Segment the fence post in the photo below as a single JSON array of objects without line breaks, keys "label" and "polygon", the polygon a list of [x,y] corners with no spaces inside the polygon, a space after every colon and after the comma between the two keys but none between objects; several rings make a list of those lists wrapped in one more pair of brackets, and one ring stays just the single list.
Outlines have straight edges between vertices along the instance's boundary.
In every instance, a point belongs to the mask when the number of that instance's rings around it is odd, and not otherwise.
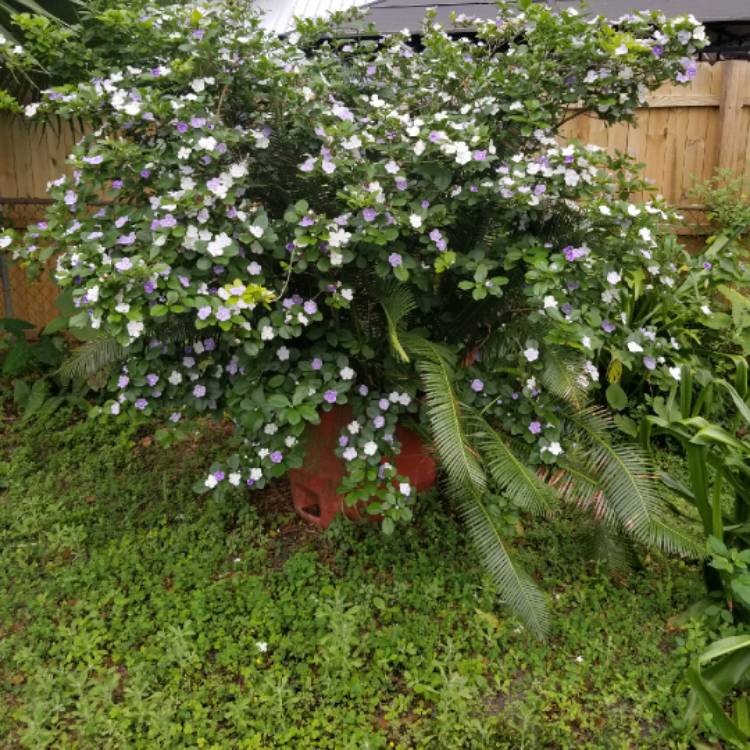
[{"label": "fence post", "polygon": [[747,71],[749,63],[743,60],[731,60],[723,63],[724,70],[719,110],[720,121],[718,167],[722,169],[727,169],[736,174],[744,169],[745,148],[747,139],[747,131],[743,126],[743,108],[749,95]]}]

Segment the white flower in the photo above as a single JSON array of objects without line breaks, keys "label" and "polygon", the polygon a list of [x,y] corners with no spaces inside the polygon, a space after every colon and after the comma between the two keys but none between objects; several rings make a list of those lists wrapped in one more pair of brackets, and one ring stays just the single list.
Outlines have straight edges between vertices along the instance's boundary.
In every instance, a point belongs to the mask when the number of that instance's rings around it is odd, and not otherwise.
[{"label": "white flower", "polygon": [[355,376],[355,372],[351,367],[346,366],[340,370],[339,374],[343,380],[352,380]]},{"label": "white flower", "polygon": [[583,335],[581,342],[584,347],[588,349],[592,348],[591,347],[591,341],[590,337],[585,335],[584,337]]},{"label": "white flower", "polygon": [[215,138],[211,136],[207,136],[199,139],[197,143],[198,147],[204,150],[213,151],[217,145],[217,142]]},{"label": "white flower", "polygon": [[351,238],[351,234],[342,228],[337,229],[337,230],[329,232],[328,242],[330,247],[338,248],[348,243],[349,239]]},{"label": "white flower", "polygon": [[121,302],[114,307],[116,311],[122,314],[126,314],[130,311],[130,307],[129,303]]},{"label": "white flower", "polygon": [[268,646],[267,642],[263,641],[259,641],[255,643],[257,648],[260,652],[264,653],[268,651]]},{"label": "white flower", "polygon": [[628,341],[627,346],[628,350],[632,353],[639,353],[644,351],[643,347],[635,341]]},{"label": "white flower", "polygon": [[331,250],[329,257],[332,266],[341,266],[343,263],[343,256],[341,253]]},{"label": "white flower", "polygon": [[352,288],[342,288],[339,293],[342,298],[348,301],[352,301],[354,294]]},{"label": "white flower", "polygon": [[355,420],[347,425],[347,429],[350,434],[355,435],[359,433],[361,429],[361,424]]},{"label": "white flower", "polygon": [[361,139],[356,135],[354,135],[349,138],[342,141],[342,145],[344,149],[349,150],[353,150],[359,148],[362,144]]},{"label": "white flower", "polygon": [[129,321],[127,325],[127,330],[130,337],[134,339],[139,337],[143,333],[144,325],[142,321]]},{"label": "white flower", "polygon": [[711,310],[709,306],[705,304],[703,305],[702,305],[700,309],[703,314],[707,316],[711,315]]},{"label": "white flower", "polygon": [[374,456],[378,449],[377,443],[373,441],[368,441],[363,447],[363,452],[368,456]]},{"label": "white flower", "polygon": [[278,430],[278,426],[274,423],[267,423],[264,428],[264,433],[268,435],[272,435],[276,434]]},{"label": "white flower", "polygon": [[530,348],[525,349],[523,353],[527,361],[530,362],[536,361],[538,359],[539,353],[538,349],[532,347],[528,347]]},{"label": "white flower", "polygon": [[399,396],[398,402],[402,405],[407,406],[410,404],[411,400],[411,396],[407,393],[403,392]]},{"label": "white flower", "polygon": [[411,214],[409,218],[410,223],[413,228],[417,229],[421,228],[423,221],[422,217],[417,214]]},{"label": "white flower", "polygon": [[558,441],[552,441],[549,445],[542,448],[542,450],[546,450],[551,454],[555,456],[561,455],[564,451],[561,445]]},{"label": "white flower", "polygon": [[270,326],[264,326],[261,330],[261,340],[266,341],[272,340],[275,336],[275,330]]},{"label": "white flower", "polygon": [[116,402],[111,405],[110,411],[112,415],[118,415],[120,412],[120,404]]},{"label": "white flower", "polygon": [[283,346],[277,350],[276,354],[277,358],[281,361],[288,361],[290,357],[290,351],[287,347]]},{"label": "white flower", "polygon": [[403,483],[399,483],[399,491],[404,497],[410,497],[412,489],[409,483],[401,482]]},{"label": "white flower", "polygon": [[93,285],[95,286],[89,288],[86,292],[86,296],[89,302],[97,302],[99,298],[100,289],[98,285]]},{"label": "white flower", "polygon": [[229,473],[228,479],[229,483],[234,486],[239,486],[241,479],[241,474],[237,472]]},{"label": "white flower", "polygon": [[342,454],[343,458],[347,461],[351,461],[357,458],[357,452],[354,447],[350,446],[345,449]]},{"label": "white flower", "polygon": [[257,239],[259,239],[263,236],[264,232],[263,227],[253,224],[248,227],[248,231]]},{"label": "white flower", "polygon": [[223,254],[225,248],[231,245],[232,241],[230,237],[226,233],[222,232],[214,237],[207,245],[207,252],[213,257],[217,257]]},{"label": "white flower", "polygon": [[24,108],[24,112],[27,117],[33,117],[37,113],[40,103],[33,103],[28,105]]},{"label": "white flower", "polygon": [[213,474],[209,474],[204,483],[204,486],[209,489],[213,489],[217,486],[218,482],[216,478]]},{"label": "white flower", "polygon": [[179,385],[183,380],[182,374],[176,371],[172,371],[168,378],[168,382],[173,385]]},{"label": "white flower", "polygon": [[610,271],[606,277],[608,283],[613,286],[617,284],[621,281],[621,276],[618,272],[614,271]]},{"label": "white flower", "polygon": [[259,468],[252,468],[249,473],[249,478],[254,481],[259,481],[262,477],[262,470]]},{"label": "white flower", "polygon": [[632,217],[637,217],[641,212],[639,208],[635,205],[631,203],[629,203],[627,209],[627,213]]},{"label": "white flower", "polygon": [[297,438],[291,435],[289,435],[284,439],[284,443],[287,448],[293,448],[297,443]]},{"label": "white flower", "polygon": [[650,229],[644,227],[639,230],[639,235],[643,240],[650,243],[653,239]]},{"label": "white flower", "polygon": [[8,247],[12,242],[12,238],[6,235],[7,236],[4,236],[0,237],[0,249],[3,249]]},{"label": "white flower", "polygon": [[415,143],[413,150],[416,156],[420,156],[425,150],[425,143],[420,140]]},{"label": "white flower", "polygon": [[543,300],[543,305],[545,309],[555,308],[559,305],[555,297],[551,295],[546,295]]},{"label": "white flower", "polygon": [[681,380],[681,367],[677,366],[667,368],[670,375],[674,380],[679,381]]}]

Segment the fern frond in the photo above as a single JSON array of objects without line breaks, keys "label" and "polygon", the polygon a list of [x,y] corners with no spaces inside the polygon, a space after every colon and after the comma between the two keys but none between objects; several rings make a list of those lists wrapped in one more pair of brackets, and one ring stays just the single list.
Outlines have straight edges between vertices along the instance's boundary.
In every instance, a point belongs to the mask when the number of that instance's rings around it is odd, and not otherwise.
[{"label": "fern frond", "polygon": [[631,539],[619,529],[615,529],[603,523],[594,522],[590,527],[583,541],[592,557],[602,563],[608,572],[620,572],[630,570],[637,564],[638,558]]},{"label": "fern frond", "polygon": [[556,497],[556,492],[550,484],[546,483],[523,461],[519,457],[510,441],[493,428],[481,417],[476,416],[472,419],[477,425],[477,432],[474,437],[483,457],[490,476],[501,491],[522,509],[537,514],[548,512]]},{"label": "fern frond", "polygon": [[486,479],[477,453],[469,443],[464,430],[462,409],[453,389],[453,373],[449,366],[442,358],[437,361],[420,360],[417,364],[426,396],[427,412],[433,438],[441,464],[451,481],[457,486],[470,486],[477,493],[482,494],[486,488]]},{"label": "fern frond", "polygon": [[580,357],[573,357],[563,354],[559,349],[551,348],[544,352],[544,368],[540,376],[541,383],[555,396],[568,403],[577,411],[583,410],[587,400],[586,388],[581,378],[582,368],[582,361]]},{"label": "fern frond", "polygon": [[660,544],[668,542],[665,536],[654,532],[653,522],[660,502],[655,474],[646,455],[637,446],[614,443],[608,433],[611,420],[602,409],[591,409],[569,416],[569,421],[574,425],[579,446],[579,455],[583,462],[586,473],[595,478],[607,509],[613,512],[626,531],[636,539],[647,544]]},{"label": "fern frond", "polygon": [[532,633],[539,638],[544,638],[547,634],[549,626],[549,611],[544,595],[531,579],[512,559],[504,544],[500,531],[483,496],[474,492],[462,491],[452,483],[453,492],[461,496],[461,512],[471,538],[476,547],[480,560],[489,573],[505,602],[522,620]]},{"label": "fern frond", "polygon": [[409,357],[399,338],[398,324],[416,308],[416,302],[410,291],[404,285],[389,285],[380,301],[386,320],[388,331],[389,340],[394,351],[402,362],[410,362]]},{"label": "fern frond", "polygon": [[689,534],[666,524],[662,519],[657,517],[651,519],[651,544],[660,548],[669,554],[675,554],[686,557],[693,557],[699,559],[705,558],[706,554],[705,546]]},{"label": "fern frond", "polygon": [[70,357],[63,362],[59,371],[61,377],[66,380],[87,379],[123,360],[126,355],[126,349],[113,338],[101,338],[84,343],[73,351]]}]

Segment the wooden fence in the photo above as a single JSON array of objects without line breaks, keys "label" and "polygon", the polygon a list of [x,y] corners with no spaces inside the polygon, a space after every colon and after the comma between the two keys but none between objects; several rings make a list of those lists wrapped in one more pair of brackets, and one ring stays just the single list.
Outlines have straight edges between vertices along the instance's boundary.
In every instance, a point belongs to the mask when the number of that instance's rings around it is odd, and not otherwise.
[{"label": "wooden fence", "polygon": [[[688,220],[701,223],[701,207],[689,196],[693,186],[710,178],[718,166],[750,179],[750,61],[738,60],[715,63],[699,63],[696,79],[688,86],[665,86],[647,98],[648,107],[639,110],[636,124],[607,127],[595,117],[582,114],[565,124],[562,136],[599,145],[611,151],[628,152],[645,165],[645,175],[668,202],[681,210]],[[22,226],[42,215],[47,182],[59,176],[74,137],[69,130],[28,129],[21,118],[0,117],[0,210],[8,223]],[[28,319],[40,325],[54,317],[54,287],[48,279],[30,287],[18,269],[10,268],[10,283],[14,315]],[[689,235],[695,231],[686,227],[682,232]]]}]

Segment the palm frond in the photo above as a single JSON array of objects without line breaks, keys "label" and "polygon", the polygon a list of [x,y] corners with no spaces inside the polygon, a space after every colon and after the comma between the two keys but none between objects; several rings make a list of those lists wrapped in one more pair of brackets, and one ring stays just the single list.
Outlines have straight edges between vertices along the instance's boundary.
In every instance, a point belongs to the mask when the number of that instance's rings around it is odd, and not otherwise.
[{"label": "palm frond", "polygon": [[507,605],[518,615],[533,634],[543,639],[547,634],[549,627],[549,610],[543,593],[530,578],[512,559],[505,546],[499,529],[483,496],[475,492],[463,492],[454,484],[453,491],[461,496],[460,506],[462,515],[470,536],[477,550],[480,560],[489,573]]},{"label": "palm frond", "polygon": [[554,347],[545,351],[544,358],[544,368],[540,376],[541,383],[555,396],[568,403],[577,411],[581,411],[585,406],[587,399],[586,386],[581,378],[582,366],[582,361],[580,357],[573,357]]},{"label": "palm frond", "polygon": [[72,352],[71,356],[62,363],[59,372],[62,378],[67,380],[86,379],[95,375],[123,360],[126,356],[126,349],[115,340],[107,337],[97,339],[86,342]]},{"label": "palm frond", "polygon": [[402,362],[410,362],[409,357],[399,338],[399,323],[405,318],[416,308],[416,301],[410,291],[404,286],[400,284],[387,287],[380,301],[386,320],[390,344],[396,354]]},{"label": "palm frond", "polygon": [[548,512],[556,497],[556,493],[552,486],[541,479],[518,455],[511,441],[493,428],[481,417],[475,416],[473,420],[477,426],[477,432],[474,438],[483,456],[485,464],[491,477],[501,491],[521,508],[532,513],[541,514]]},{"label": "palm frond", "polygon": [[604,515],[611,511],[627,533],[637,540],[646,544],[658,546],[668,551],[675,548],[677,538],[666,531],[666,524],[657,521],[657,514],[660,504],[660,500],[655,473],[646,454],[634,445],[616,443],[609,437],[612,427],[612,420],[603,409],[589,409],[567,417],[575,429],[580,456],[584,463],[584,471],[595,479],[601,494],[601,500],[604,505]]},{"label": "palm frond", "polygon": [[433,438],[441,464],[453,484],[457,486],[472,487],[476,493],[481,494],[486,490],[486,478],[477,452],[468,442],[464,429],[462,408],[453,389],[453,373],[447,362],[441,358],[435,361],[421,360],[417,362],[417,369],[420,374],[426,396],[427,412]]},{"label": "palm frond", "polygon": [[631,539],[620,529],[614,529],[606,524],[595,522],[589,525],[588,533],[584,535],[583,544],[593,558],[601,562],[609,573],[631,570],[637,564],[638,558]]},{"label": "palm frond", "polygon": [[656,517],[651,519],[651,545],[659,547],[669,554],[674,554],[701,559],[705,558],[706,554],[705,545],[683,530],[670,526],[660,518]]}]

